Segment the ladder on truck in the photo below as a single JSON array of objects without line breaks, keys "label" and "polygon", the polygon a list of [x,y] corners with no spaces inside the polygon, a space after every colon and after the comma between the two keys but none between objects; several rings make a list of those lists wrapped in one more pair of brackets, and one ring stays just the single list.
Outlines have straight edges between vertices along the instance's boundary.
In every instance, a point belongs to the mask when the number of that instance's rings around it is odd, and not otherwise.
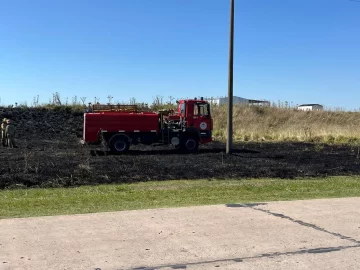
[{"label": "ladder on truck", "polygon": [[170,130],[171,130],[168,125],[165,129],[164,121],[164,117],[169,114],[169,110],[159,110],[160,118],[160,120],[161,126],[160,126],[162,134],[162,143],[165,144],[170,144]]},{"label": "ladder on truck", "polygon": [[137,105],[123,105],[117,104],[119,105],[100,104],[95,104],[93,105],[92,106],[92,111],[95,112],[136,112],[134,113],[138,112],[138,108]]},{"label": "ladder on truck", "polygon": [[168,128],[166,129],[162,129],[162,140],[164,144],[170,144],[170,129]]}]

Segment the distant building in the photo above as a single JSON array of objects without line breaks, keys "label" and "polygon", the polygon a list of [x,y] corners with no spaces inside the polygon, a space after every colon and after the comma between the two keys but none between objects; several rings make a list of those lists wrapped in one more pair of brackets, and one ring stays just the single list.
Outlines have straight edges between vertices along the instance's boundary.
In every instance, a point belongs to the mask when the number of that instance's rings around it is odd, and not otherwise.
[{"label": "distant building", "polygon": [[319,104],[303,104],[298,106],[298,110],[309,111],[321,111],[323,110],[323,106]]},{"label": "distant building", "polygon": [[[253,105],[266,106],[270,106],[270,102],[266,101],[257,100],[247,99],[235,96],[233,96],[233,104],[244,104]],[[220,97],[216,98],[213,98],[207,99],[211,104],[218,105],[223,105],[228,104],[228,97]]]}]

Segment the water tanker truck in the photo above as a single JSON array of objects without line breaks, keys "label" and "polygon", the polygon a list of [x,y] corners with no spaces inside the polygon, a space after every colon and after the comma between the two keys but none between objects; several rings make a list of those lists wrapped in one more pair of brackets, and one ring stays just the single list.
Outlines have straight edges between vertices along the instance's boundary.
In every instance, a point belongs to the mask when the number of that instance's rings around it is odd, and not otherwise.
[{"label": "water tanker truck", "polygon": [[81,144],[98,144],[105,143],[112,153],[123,153],[129,150],[131,145],[169,145],[179,150],[191,153],[197,151],[200,144],[208,143],[212,141],[212,136],[213,122],[210,111],[210,104],[202,98],[198,99],[177,100],[177,111],[171,110],[163,110],[156,112],[152,112],[141,110],[135,105],[92,105],[89,111],[84,114],[83,138],[81,140]]}]

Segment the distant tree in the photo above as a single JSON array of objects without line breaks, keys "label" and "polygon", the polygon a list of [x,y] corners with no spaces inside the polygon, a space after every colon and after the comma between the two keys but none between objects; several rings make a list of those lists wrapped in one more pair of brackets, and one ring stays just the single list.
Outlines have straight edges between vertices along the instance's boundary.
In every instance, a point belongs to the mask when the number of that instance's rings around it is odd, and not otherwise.
[{"label": "distant tree", "polygon": [[60,94],[57,92],[53,94],[53,104],[56,105],[61,105],[61,103]]},{"label": "distant tree", "polygon": [[108,104],[110,105],[112,101],[113,97],[110,95],[107,96],[108,100]]},{"label": "distant tree", "polygon": [[154,97],[153,100],[153,106],[158,106],[163,105],[163,97],[158,95]]},{"label": "distant tree", "polygon": [[32,106],[37,107],[39,103],[39,95],[37,95],[37,96],[33,98],[33,102]]},{"label": "distant tree", "polygon": [[87,97],[80,97],[80,101],[81,100],[83,105],[85,105],[85,100],[86,102]]},{"label": "distant tree", "polygon": [[130,99],[130,105],[136,105],[136,98],[134,97]]},{"label": "distant tree", "polygon": [[169,96],[169,100],[168,104],[172,105],[173,101],[175,98],[171,96]]},{"label": "distant tree", "polygon": [[74,96],[72,99],[72,103],[73,105],[77,105],[78,104],[78,100],[77,96]]}]

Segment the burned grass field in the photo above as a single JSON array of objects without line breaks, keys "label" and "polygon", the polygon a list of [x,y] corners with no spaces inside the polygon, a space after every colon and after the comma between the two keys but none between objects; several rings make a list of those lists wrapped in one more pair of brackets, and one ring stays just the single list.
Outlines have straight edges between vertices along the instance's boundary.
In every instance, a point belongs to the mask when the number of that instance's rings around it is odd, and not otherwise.
[{"label": "burned grass field", "polygon": [[128,153],[119,155],[111,154],[100,147],[80,146],[76,137],[69,137],[65,139],[60,136],[46,139],[25,137],[18,141],[19,149],[9,149],[0,147],[0,188],[51,187],[67,187],[83,185],[92,185],[108,183],[126,183],[155,180],[204,179],[275,178],[286,178],[290,180],[295,178],[332,176],[341,175],[358,175],[360,171],[359,147],[303,143],[243,143],[235,144],[233,155],[229,156],[225,154],[225,143],[215,142],[208,145],[200,146],[199,152],[195,154],[183,154],[166,147],[132,147]]},{"label": "burned grass field", "polygon": [[11,117],[18,131],[17,139],[18,149],[9,149],[0,147],[0,188],[51,187],[64,187],[110,183],[126,183],[155,180],[202,179],[276,178],[288,178],[317,177],[343,175],[360,175],[359,145],[334,145],[315,143],[278,143],[250,142],[234,144],[234,154],[228,157],[225,153],[225,143],[217,142],[201,146],[197,154],[181,154],[174,150],[164,147],[131,147],[129,152],[123,155],[112,155],[100,147],[81,146],[78,142],[82,134],[83,118],[83,112],[67,107],[56,107],[52,109],[42,108],[0,108],[0,117]]}]

